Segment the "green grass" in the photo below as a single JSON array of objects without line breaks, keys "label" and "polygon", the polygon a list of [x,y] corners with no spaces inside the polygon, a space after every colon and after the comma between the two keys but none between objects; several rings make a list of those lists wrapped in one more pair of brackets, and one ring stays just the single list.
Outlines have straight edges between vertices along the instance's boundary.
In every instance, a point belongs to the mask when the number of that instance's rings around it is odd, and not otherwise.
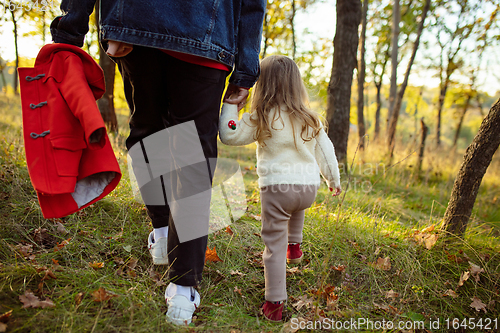
[{"label": "green grass", "polygon": [[[461,157],[457,154],[443,158],[443,152],[428,152],[421,174],[416,178],[412,165],[416,158],[400,150],[393,161],[403,161],[392,167],[384,164],[382,148],[372,142],[364,152],[355,152],[356,142],[351,142],[349,156],[357,164],[352,175],[342,174],[342,180],[351,182],[344,198],[332,198],[324,185],[320,189],[316,201],[306,214],[303,245],[305,260],[301,264],[288,267],[287,287],[289,298],[284,323],[269,323],[257,314],[264,299],[264,279],[261,255],[264,246],[259,236],[261,223],[254,218],[260,214],[259,195],[255,170],[255,147],[220,147],[220,156],[237,160],[245,171],[248,211],[240,220],[230,225],[233,235],[222,230],[209,235],[209,248],[215,247],[222,262],[207,262],[200,288],[202,302],[188,331],[235,332],[292,332],[299,318],[348,321],[352,318],[364,318],[373,322],[384,320],[400,321],[423,320],[431,332],[445,332],[444,323],[447,318],[499,318],[500,256],[498,197],[500,193],[498,155],[483,181],[466,237],[462,239],[452,237],[445,243],[442,236],[430,251],[414,240],[414,232],[434,224],[439,227]],[[124,143],[127,134],[125,114],[119,114],[120,132],[111,138],[123,172],[123,179],[115,191],[104,199],[79,213],[57,220],[44,220],[29,179],[24,158],[19,99],[0,95],[0,315],[12,310],[6,332],[133,332],[172,331],[178,329],[165,321],[166,306],[163,295],[168,267],[153,267],[146,246],[146,239],[151,226],[144,208],[133,199],[128,181]],[[19,298],[29,289],[42,300],[48,298],[56,304],[53,308],[23,308]],[[469,261],[484,269],[477,282],[472,275],[461,287],[457,287],[461,274],[470,269]],[[95,302],[91,294],[101,287],[117,296],[103,302]],[[478,312],[469,306],[475,296],[488,305],[487,312]],[[371,264],[388,256],[392,267],[386,270],[374,268]],[[440,318],[441,329],[431,329],[430,322]],[[459,297],[443,296],[451,288]],[[102,268],[90,268],[89,263],[104,263]],[[62,224],[67,233],[58,232],[57,222]],[[68,244],[55,251],[56,246],[69,239]],[[43,279],[49,270],[56,278]],[[391,298],[385,297],[390,290],[398,294]]]}]

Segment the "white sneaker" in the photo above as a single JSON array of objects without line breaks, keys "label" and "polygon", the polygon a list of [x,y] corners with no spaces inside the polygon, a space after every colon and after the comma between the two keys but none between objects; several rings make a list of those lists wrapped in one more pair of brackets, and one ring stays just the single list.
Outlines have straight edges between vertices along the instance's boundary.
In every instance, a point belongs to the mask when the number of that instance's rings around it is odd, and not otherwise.
[{"label": "white sneaker", "polygon": [[[166,315],[167,321],[177,325],[188,325],[191,323],[193,314],[196,309],[200,304],[200,294],[192,287],[179,286],[173,283],[169,283],[165,292],[165,297],[168,308]],[[184,291],[188,290],[188,294],[190,294],[189,300],[185,293],[177,293],[179,287]]]},{"label": "white sneaker", "polygon": [[153,231],[149,234],[148,241],[148,248],[151,255],[153,259],[153,263],[156,265],[168,265],[167,237],[158,238],[158,240],[154,239],[154,233]]}]

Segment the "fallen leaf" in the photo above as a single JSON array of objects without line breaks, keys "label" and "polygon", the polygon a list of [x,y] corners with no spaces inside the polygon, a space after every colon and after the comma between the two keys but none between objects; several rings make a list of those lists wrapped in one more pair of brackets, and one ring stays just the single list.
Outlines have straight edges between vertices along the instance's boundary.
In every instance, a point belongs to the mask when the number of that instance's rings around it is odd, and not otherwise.
[{"label": "fallen leaf", "polygon": [[450,289],[449,289],[441,296],[445,297],[443,296],[449,296],[453,298],[457,298],[458,296],[458,294],[454,291]]},{"label": "fallen leaf", "polygon": [[423,245],[428,249],[430,249],[434,246],[438,239],[438,235],[433,233],[421,232],[417,231],[414,235],[414,239],[416,240],[418,244]]},{"label": "fallen leaf", "polygon": [[42,301],[30,291],[26,291],[24,294],[19,296],[20,301],[23,303],[23,308],[27,308],[31,307],[36,308],[40,307],[42,308],[51,307],[55,307],[55,305],[51,300],[47,298],[46,300]]},{"label": "fallen leaf", "polygon": [[327,310],[329,311],[333,311],[337,308],[339,299],[339,296],[337,295],[333,292],[332,292],[328,294],[326,300],[327,306]]},{"label": "fallen leaf", "polygon": [[484,269],[479,266],[478,266],[473,263],[469,261],[470,267],[471,265],[470,272],[470,273],[474,278],[476,282],[479,282],[480,280],[479,274],[485,271],[484,270]]},{"label": "fallen leaf", "polygon": [[205,258],[205,262],[209,261],[214,262],[218,262],[218,261],[222,262],[223,260],[219,258],[216,252],[216,250],[215,245],[213,249],[210,249],[207,247]]},{"label": "fallen leaf", "polygon": [[25,245],[19,244],[15,246],[17,250],[22,256],[27,257],[28,257],[31,255],[32,255],[33,246],[34,245],[30,244]]},{"label": "fallen leaf", "polygon": [[385,298],[395,298],[399,297],[399,293],[396,292],[391,289],[392,290],[390,290],[386,292],[385,293]]},{"label": "fallen leaf", "polygon": [[101,302],[106,301],[114,297],[118,297],[118,295],[112,294],[107,292],[104,288],[101,287],[97,290],[96,290],[91,294],[95,302]]},{"label": "fallen leaf", "polygon": [[388,312],[390,311],[390,307],[389,306],[384,304],[380,304],[373,302],[373,306],[374,305],[376,309],[380,309]]},{"label": "fallen leaf", "polygon": [[292,303],[292,306],[299,310],[303,307],[310,308],[312,307],[314,301],[312,297],[308,297],[305,295],[303,295],[299,297],[295,303]]},{"label": "fallen leaf", "polygon": [[115,263],[120,264],[118,265],[122,265],[124,264],[124,260],[122,258],[118,257],[114,257],[113,259]]},{"label": "fallen leaf", "polygon": [[380,247],[377,247],[374,253],[375,257],[376,256],[380,253],[381,249]]},{"label": "fallen leaf", "polygon": [[483,303],[480,299],[475,296],[474,297],[470,299],[473,301],[470,305],[470,307],[474,308],[477,311],[483,310],[486,314],[486,304]]},{"label": "fallen leaf", "polygon": [[70,243],[68,242],[72,239],[71,238],[67,238],[69,239],[65,240],[60,243],[57,242],[56,246],[54,248],[54,252],[56,252],[63,248],[64,247]]},{"label": "fallen leaf", "polygon": [[65,228],[63,224],[60,222],[58,222],[55,224],[57,228],[56,227],[57,232],[63,234],[67,234],[68,232]]},{"label": "fallen leaf", "polygon": [[42,245],[49,243],[51,238],[46,228],[40,228],[42,227],[35,229],[33,236],[33,239],[37,244]]},{"label": "fallen leaf", "polygon": [[98,269],[100,269],[104,267],[104,263],[102,262],[97,262],[93,261],[95,262],[89,263],[89,267],[90,267],[97,270]]},{"label": "fallen leaf", "polygon": [[225,230],[225,232],[232,236],[234,235],[234,233],[230,227],[228,225]]},{"label": "fallen leaf", "polygon": [[127,270],[127,274],[130,276],[134,277],[136,276],[135,267],[137,266],[138,260],[137,258],[132,258],[128,261],[127,265],[128,269]]},{"label": "fallen leaf", "polygon": [[435,227],[435,225],[433,224],[430,226],[425,228],[420,232],[424,233],[428,233],[434,231]]},{"label": "fallen leaf", "polygon": [[157,286],[162,286],[166,284],[162,279],[162,276],[151,267],[148,271],[149,273],[150,278],[154,281]]},{"label": "fallen leaf", "polygon": [[252,234],[258,237],[261,238],[261,234],[257,233],[254,233]]},{"label": "fallen leaf", "polygon": [[463,286],[464,282],[467,281],[470,275],[470,272],[469,271],[465,271],[465,273],[464,271],[460,277],[458,285],[458,287]]},{"label": "fallen leaf", "polygon": [[241,289],[237,288],[237,286],[235,286],[234,291],[235,292],[236,292],[242,296],[242,294]]},{"label": "fallen leaf", "polygon": [[255,214],[250,214],[250,218],[251,217],[258,221],[261,221],[262,217],[261,219],[261,215]]},{"label": "fallen leaf", "polygon": [[370,263],[368,263],[368,265],[374,268],[387,271],[391,269],[391,264],[390,259],[389,257],[383,258],[381,258],[379,257],[376,262]]},{"label": "fallen leaf", "polygon": [[236,270],[235,272],[235,270],[231,270],[230,273],[232,276],[236,275],[241,276],[245,276],[245,274],[240,272]]},{"label": "fallen leaf", "polygon": [[299,268],[300,267],[294,266],[296,267],[288,268],[286,270],[287,276],[290,275],[292,275],[297,274],[301,272]]},{"label": "fallen leaf", "polygon": [[337,266],[332,266],[332,268],[333,270],[341,272],[345,270],[345,266],[344,265],[341,265]]},{"label": "fallen leaf", "polygon": [[13,310],[11,310],[1,315],[0,316],[0,322],[3,323],[7,323],[10,318],[10,317],[12,314]]},{"label": "fallen leaf", "polygon": [[83,292],[79,292],[75,297],[75,302],[76,306],[79,306],[81,303],[84,297],[84,293]]}]

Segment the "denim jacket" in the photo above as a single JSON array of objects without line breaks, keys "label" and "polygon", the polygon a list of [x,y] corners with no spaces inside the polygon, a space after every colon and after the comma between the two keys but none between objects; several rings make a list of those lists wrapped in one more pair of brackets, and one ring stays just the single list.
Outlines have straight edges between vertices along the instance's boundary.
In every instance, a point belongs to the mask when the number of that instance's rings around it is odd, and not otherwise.
[{"label": "denim jacket", "polygon": [[[259,75],[259,56],[263,21],[266,5],[266,0],[100,0],[100,37],[101,41],[112,40],[125,42],[131,44],[182,52],[215,60],[234,68],[229,82],[241,87],[252,87]],[[61,9],[64,15],[56,18],[51,25],[51,32],[54,42],[72,44],[81,47],[88,29],[89,16],[93,11],[96,0],[62,0]]]}]

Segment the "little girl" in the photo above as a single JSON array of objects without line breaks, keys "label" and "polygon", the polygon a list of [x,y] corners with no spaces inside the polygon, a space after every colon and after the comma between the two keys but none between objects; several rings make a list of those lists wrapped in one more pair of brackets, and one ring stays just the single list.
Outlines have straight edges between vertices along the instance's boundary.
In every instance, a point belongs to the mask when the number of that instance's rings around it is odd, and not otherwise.
[{"label": "little girl", "polygon": [[281,321],[284,302],[287,298],[286,285],[286,263],[299,263],[303,256],[300,246],[302,239],[305,211],[314,201],[320,182],[320,171],[327,182],[331,192],[335,189],[334,196],[339,195],[341,191],[339,171],[333,145],[324,130],[317,114],[307,108],[308,96],[297,66],[293,60],[284,56],[270,56],[261,61],[261,75],[255,86],[252,104],[252,113],[245,113],[239,121],[237,105],[223,104],[220,120],[220,138],[223,143],[230,145],[246,145],[257,141],[257,171],[261,193],[262,238],[265,245],[263,256],[265,279],[265,302],[261,311],[268,320]]}]

